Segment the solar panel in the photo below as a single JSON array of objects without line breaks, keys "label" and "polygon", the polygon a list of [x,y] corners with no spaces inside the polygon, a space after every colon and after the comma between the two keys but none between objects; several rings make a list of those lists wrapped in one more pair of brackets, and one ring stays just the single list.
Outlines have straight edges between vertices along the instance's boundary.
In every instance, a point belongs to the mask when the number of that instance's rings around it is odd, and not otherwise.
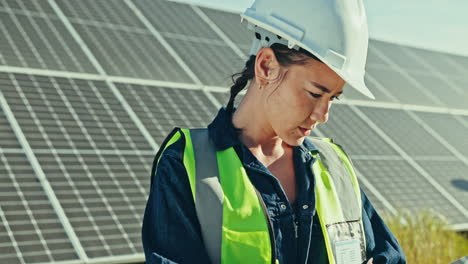
[{"label": "solar panel", "polygon": [[167,39],[169,43],[201,81],[203,84],[213,86],[227,86],[231,84],[230,76],[234,73],[240,72],[245,64],[245,60],[236,55],[229,47],[202,43]]},{"label": "solar panel", "polygon": [[405,72],[421,71],[426,71],[429,69],[419,61],[410,58],[404,51],[401,45],[396,45],[391,43],[375,40],[374,39],[372,47],[377,52],[382,55],[388,60],[388,59]]},{"label": "solar panel", "polygon": [[354,163],[358,170],[365,175],[368,181],[372,183],[394,207],[401,210],[406,209],[412,212],[417,212],[427,208],[432,208],[444,216],[452,224],[466,223],[466,217],[455,207],[436,189],[427,181],[409,164],[403,160],[359,160],[353,159]]},{"label": "solar panel", "polygon": [[[437,52],[433,51],[425,50],[417,48],[402,47],[402,49],[407,51],[416,56],[417,60],[427,64],[437,72],[443,74],[443,76],[452,77],[456,77],[462,74],[462,70],[449,58],[450,54]],[[431,74],[430,70],[427,74]]]},{"label": "solar panel", "polygon": [[[95,257],[138,254],[141,250],[139,235],[135,230],[139,229],[147,192],[148,177],[154,152],[137,129],[109,88],[103,82],[13,74],[8,74],[12,86],[6,86],[7,90],[5,97],[8,102],[15,101],[11,108],[22,128],[35,127],[33,134],[27,129],[23,131],[28,141],[33,142],[38,138],[33,135],[42,135],[38,144],[31,144],[36,153],[39,162],[88,256]],[[29,114],[29,118],[22,118],[23,115],[16,116],[16,111],[22,109]],[[22,100],[23,105],[17,103]]]},{"label": "solar panel", "polygon": [[[87,255],[91,258],[119,255],[126,255],[138,253],[142,250],[139,241],[139,234],[134,231],[139,228],[144,208],[144,200],[147,194],[143,185],[133,171],[129,170],[125,157],[121,155],[84,153],[66,154],[45,154],[36,155],[56,194]],[[148,174],[152,155],[137,160],[132,159],[133,163],[145,168]],[[115,174],[117,170],[121,174]]]},{"label": "solar panel", "polygon": [[74,26],[100,63],[104,69],[109,75],[162,80],[166,81],[187,82],[192,82],[188,76],[155,38],[147,31],[135,31],[123,30],[116,28],[111,29],[98,26],[73,23]]},{"label": "solar panel", "polygon": [[3,37],[0,41],[1,48],[0,53],[3,58],[0,63],[4,65],[44,69],[95,73],[96,71],[77,44],[72,38],[70,34],[56,16],[49,15],[45,13],[48,9],[43,8],[46,4],[34,1],[29,4],[37,7],[37,11],[42,13],[18,12],[0,10],[0,16],[2,23],[0,27]]},{"label": "solar panel", "polygon": [[376,156],[387,155],[397,155],[396,151],[389,145],[382,140],[379,135],[370,129],[347,105],[333,105],[330,112],[330,117],[328,122],[324,124],[320,124],[318,127],[324,136],[333,138],[335,142],[343,146],[349,155],[353,156],[354,155],[372,155]]},{"label": "solar panel", "polygon": [[468,56],[463,56],[451,54],[446,54],[445,56],[450,62],[455,64],[456,66],[456,67],[462,75],[462,77],[465,73],[463,69],[466,69],[468,66]]},{"label": "solar panel", "polygon": [[[211,22],[204,21],[191,5],[159,0],[114,1],[72,0],[41,1],[0,0],[0,65],[13,67],[0,67],[0,89],[9,106],[0,107],[0,263],[27,263],[82,262],[58,216],[60,210],[52,208],[50,198],[36,175],[38,169],[43,171],[69,222],[90,262],[97,261],[115,263],[144,261],[140,238],[140,227],[150,182],[150,171],[156,149],[146,133],[159,145],[173,127],[205,127],[218,112],[211,98],[226,106],[229,96],[230,76],[243,68],[245,61],[209,26],[212,21],[245,55],[249,51],[252,35],[236,14],[199,7]],[[344,101],[333,105],[328,123],[319,126],[320,135],[331,137],[350,154],[361,177],[361,186],[379,211],[393,207],[414,210],[432,208],[448,218],[451,224],[467,225],[465,204],[467,204],[468,140],[465,135],[468,127],[468,117],[462,114],[434,114],[423,107],[468,109],[468,82],[463,71],[468,65],[468,58],[403,46],[371,39],[368,56],[366,82],[378,99],[375,103],[348,87],[344,98],[362,101]],[[86,55],[74,35],[70,33],[63,20],[49,4],[55,2],[92,53]],[[193,85],[198,78],[203,86],[226,87],[226,92],[205,91]],[[188,68],[183,69],[165,45],[165,40]],[[19,131],[6,117],[8,107],[19,125]],[[103,67],[106,77],[97,71],[91,62],[93,58]],[[29,149],[15,135],[23,134],[33,153],[23,154]],[[404,104],[418,106],[420,110],[411,112],[401,110]],[[417,122],[419,118],[431,128],[431,133]],[[39,167],[32,167],[31,155],[38,159]],[[396,149],[401,149],[411,157],[402,157]],[[383,139],[381,133],[385,133],[393,143]],[[141,14],[128,7],[135,5]],[[38,73],[37,69],[55,71]],[[370,127],[369,120],[379,128]],[[443,138],[442,142],[436,139],[437,135]]]},{"label": "solar panel", "polygon": [[370,39],[369,41],[368,52],[366,62],[366,68],[372,67],[383,68],[381,67],[387,68],[391,66],[385,61],[380,57],[383,56],[379,54],[382,54],[378,52],[377,48],[380,42],[375,40]]},{"label": "solar panel", "polygon": [[445,107],[450,108],[466,109],[468,105],[468,96],[466,96],[463,90],[453,84],[451,80],[448,81],[436,75],[424,75],[410,74],[413,78],[417,79],[419,83],[423,86],[425,90],[434,95],[437,99],[441,101]]},{"label": "solar panel", "polygon": [[[376,101],[395,103],[399,101],[383,87],[379,80],[374,79],[372,75],[368,72],[365,76],[365,82],[367,86],[372,92],[374,96]],[[352,88],[347,84],[346,84],[343,91],[342,97],[348,99],[355,100],[370,101],[374,101],[356,90]]]},{"label": "solar panel", "polygon": [[62,226],[57,216],[41,186],[25,155],[21,153],[0,153],[0,197],[1,202],[0,215],[0,257],[0,263],[26,263],[51,262],[65,260],[72,260],[77,259],[77,255]]},{"label": "solar panel", "polygon": [[[220,92],[214,92],[210,93],[219,101],[221,105],[226,106],[229,101],[230,97],[230,93],[227,89],[227,92],[224,93]],[[242,96],[240,95],[238,95],[235,102],[238,104],[241,100]]]},{"label": "solar panel", "polygon": [[[453,81],[457,87],[463,91],[464,97],[464,98],[468,98],[468,88],[467,90],[468,84],[468,78],[462,78],[465,76],[459,76],[459,78],[455,78],[451,79],[452,83]],[[463,109],[465,109],[467,108],[466,105],[465,106]]]},{"label": "solar panel", "polygon": [[206,127],[212,120],[216,113],[216,109],[203,92],[198,90],[177,89],[118,83],[117,86],[119,90],[135,111],[137,115],[154,138],[156,138],[156,142],[160,144],[174,127],[180,127],[184,128],[193,127]]},{"label": "solar panel", "polygon": [[0,2],[0,8],[7,9],[12,9],[15,11],[24,11],[35,12],[44,13],[48,14],[55,15],[55,13],[48,3],[47,1],[36,0],[24,1],[7,0],[3,0],[1,1]]},{"label": "solar panel", "polygon": [[250,51],[251,44],[254,37],[253,31],[248,30],[246,22],[241,24],[240,18],[239,14],[230,13],[208,8],[200,8],[217,26],[223,30],[223,31],[229,38],[234,43],[247,55]]},{"label": "solar panel", "polygon": [[156,29],[156,31],[176,34],[186,36],[190,36],[210,40],[222,40],[209,27],[192,9],[189,5],[185,4],[168,1],[163,1],[159,0],[155,1],[151,0],[138,0],[133,2]]},{"label": "solar panel", "polygon": [[71,21],[79,23],[99,22],[98,25],[119,25],[134,28],[145,29],[145,27],[141,21],[130,11],[124,1],[102,1],[84,0],[79,2],[67,0],[57,0],[55,1],[64,13]]},{"label": "solar panel", "polygon": [[468,130],[468,124],[463,124],[452,115],[446,114],[431,113],[417,112],[413,112],[440,135],[445,135],[443,140],[445,140],[458,151],[467,157],[468,157],[468,133],[466,133]]},{"label": "solar panel", "polygon": [[441,102],[439,104],[425,94],[420,91],[424,88],[413,82],[412,80],[391,68],[373,68],[371,67],[366,70],[369,75],[379,83],[393,96],[397,99],[399,103],[405,104],[418,105],[428,105],[433,106],[438,104],[438,106],[442,106]]},{"label": "solar panel", "polygon": [[453,157],[453,154],[422,127],[415,122],[408,114],[402,111],[390,109],[383,109],[367,107],[358,107],[367,116],[391,138],[407,153],[411,156],[444,156]]},{"label": "solar panel", "polygon": [[[451,161],[449,160],[445,161],[435,160],[418,160],[417,162],[429,172],[433,178],[455,197],[461,204],[466,205],[468,204],[468,195],[467,188],[468,178],[467,176],[468,166],[462,162],[455,160]],[[466,219],[460,218],[460,223],[466,223]]]},{"label": "solar panel", "polygon": [[[46,142],[45,135],[49,135],[50,145],[57,149],[66,148],[78,148],[90,149],[93,144],[100,144],[101,147],[109,149],[136,150],[149,150],[150,148],[142,135],[136,128],[123,108],[103,82],[95,81],[77,81],[61,78],[40,77],[16,74],[10,76],[12,84],[9,88],[11,93],[5,94],[7,100],[22,101],[12,106],[12,111],[22,113],[17,118],[20,125],[29,128],[25,132],[25,136],[33,142],[32,148],[50,148]],[[87,122],[88,127],[83,127],[80,117],[91,119],[92,123]]]}]

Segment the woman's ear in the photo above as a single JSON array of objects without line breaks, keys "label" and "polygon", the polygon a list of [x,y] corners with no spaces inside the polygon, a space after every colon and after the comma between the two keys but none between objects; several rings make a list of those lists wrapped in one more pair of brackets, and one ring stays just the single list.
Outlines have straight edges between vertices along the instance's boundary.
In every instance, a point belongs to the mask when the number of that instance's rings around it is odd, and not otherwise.
[{"label": "woman's ear", "polygon": [[256,58],[255,65],[255,76],[256,82],[261,86],[259,87],[265,86],[272,80],[278,79],[279,70],[280,66],[275,55],[274,51],[270,48],[263,48],[258,51]]}]

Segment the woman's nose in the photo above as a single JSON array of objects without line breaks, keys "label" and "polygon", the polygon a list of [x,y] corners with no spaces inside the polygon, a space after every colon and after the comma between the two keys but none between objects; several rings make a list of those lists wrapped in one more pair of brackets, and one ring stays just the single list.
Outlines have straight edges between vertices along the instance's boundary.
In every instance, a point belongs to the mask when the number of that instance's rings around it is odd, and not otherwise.
[{"label": "woman's nose", "polygon": [[312,112],[311,117],[312,120],[320,123],[324,123],[327,122],[328,118],[329,110],[331,106],[332,101],[327,101],[329,102],[321,102],[316,105],[315,106]]}]

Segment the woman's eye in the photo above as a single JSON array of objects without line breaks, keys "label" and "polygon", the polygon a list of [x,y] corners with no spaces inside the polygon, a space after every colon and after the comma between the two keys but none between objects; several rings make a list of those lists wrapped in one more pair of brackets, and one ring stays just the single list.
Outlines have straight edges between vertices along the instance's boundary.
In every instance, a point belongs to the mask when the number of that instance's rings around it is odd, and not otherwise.
[{"label": "woman's eye", "polygon": [[332,96],[330,100],[332,101],[336,99],[336,100],[340,100],[341,99],[337,96]]},{"label": "woman's eye", "polygon": [[310,93],[312,97],[317,98],[319,98],[323,95],[319,94],[315,94],[317,93],[308,92]]}]

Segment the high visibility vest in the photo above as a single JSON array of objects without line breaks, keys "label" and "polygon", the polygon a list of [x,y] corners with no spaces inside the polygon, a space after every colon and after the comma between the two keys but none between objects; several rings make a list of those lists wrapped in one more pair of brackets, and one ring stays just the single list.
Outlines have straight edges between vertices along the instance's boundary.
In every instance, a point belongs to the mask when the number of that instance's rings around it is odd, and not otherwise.
[{"label": "high visibility vest", "polygon": [[[221,151],[216,151],[208,135],[208,129],[177,129],[169,136],[156,157],[156,161],[165,148],[183,137],[185,138],[183,162],[187,172],[205,247],[212,263],[268,263],[277,264],[275,240],[271,221],[262,198],[251,182],[238,156],[232,147]],[[366,249],[365,236],[362,221],[362,208],[360,191],[356,175],[349,159],[343,150],[329,139],[314,138],[313,142],[321,152],[312,154],[316,159],[311,168],[315,176],[316,209],[322,229],[328,257],[330,264],[361,264],[366,258]]]}]

